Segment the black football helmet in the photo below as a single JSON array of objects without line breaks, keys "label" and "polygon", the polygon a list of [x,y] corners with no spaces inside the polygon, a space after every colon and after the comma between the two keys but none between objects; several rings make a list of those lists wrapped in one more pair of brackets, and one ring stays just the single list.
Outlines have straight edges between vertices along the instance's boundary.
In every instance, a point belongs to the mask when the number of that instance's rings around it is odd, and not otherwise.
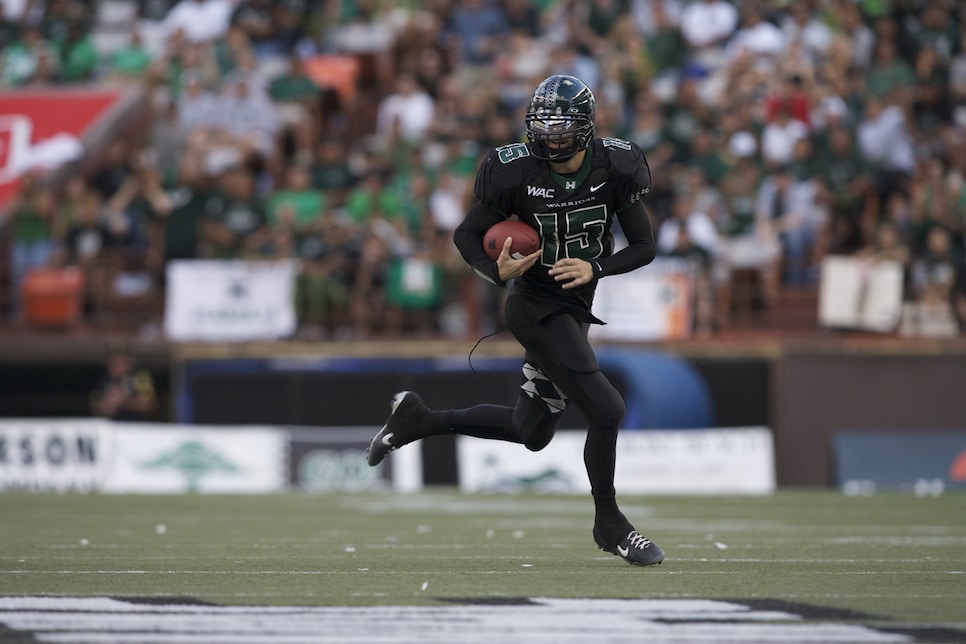
[{"label": "black football helmet", "polygon": [[587,148],[594,135],[595,99],[589,87],[579,79],[566,75],[552,75],[541,82],[534,91],[525,117],[527,137],[531,144],[532,152],[537,158],[557,162],[563,162],[571,158],[580,151]]}]

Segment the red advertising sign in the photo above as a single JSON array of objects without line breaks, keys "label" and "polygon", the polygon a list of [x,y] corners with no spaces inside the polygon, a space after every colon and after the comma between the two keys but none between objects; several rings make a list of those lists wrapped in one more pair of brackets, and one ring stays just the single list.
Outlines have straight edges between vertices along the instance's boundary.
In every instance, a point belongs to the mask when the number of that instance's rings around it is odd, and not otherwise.
[{"label": "red advertising sign", "polygon": [[16,191],[22,174],[32,168],[46,168],[76,151],[87,132],[122,99],[121,91],[97,89],[85,90],[57,90],[25,91],[0,93],[0,211],[4,208]]}]

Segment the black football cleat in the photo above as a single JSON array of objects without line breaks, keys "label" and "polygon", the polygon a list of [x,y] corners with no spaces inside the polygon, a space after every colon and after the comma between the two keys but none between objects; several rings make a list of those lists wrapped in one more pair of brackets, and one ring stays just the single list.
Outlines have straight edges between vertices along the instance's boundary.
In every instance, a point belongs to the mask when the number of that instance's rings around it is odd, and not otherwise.
[{"label": "black football cleat", "polygon": [[382,429],[374,436],[369,445],[367,452],[367,461],[370,466],[378,465],[388,453],[402,446],[419,438],[419,425],[421,420],[430,410],[424,403],[419,395],[410,391],[402,391],[395,395],[392,402],[390,415]]},{"label": "black football cleat", "polygon": [[618,556],[632,565],[647,566],[661,563],[665,556],[664,550],[642,535],[636,530],[632,529],[617,541],[613,546],[609,546],[607,542],[595,526],[593,533],[595,541],[600,549]]}]

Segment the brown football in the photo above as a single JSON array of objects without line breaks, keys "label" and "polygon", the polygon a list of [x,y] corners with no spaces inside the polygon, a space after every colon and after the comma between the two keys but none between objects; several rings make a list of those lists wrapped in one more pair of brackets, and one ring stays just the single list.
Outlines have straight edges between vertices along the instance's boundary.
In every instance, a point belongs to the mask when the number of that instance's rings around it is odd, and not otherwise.
[{"label": "brown football", "polygon": [[509,219],[494,224],[486,233],[484,239],[484,249],[490,258],[496,260],[499,256],[506,238],[511,236],[512,240],[510,251],[511,258],[519,259],[531,254],[540,248],[540,238],[536,231],[528,225],[520,221]]}]

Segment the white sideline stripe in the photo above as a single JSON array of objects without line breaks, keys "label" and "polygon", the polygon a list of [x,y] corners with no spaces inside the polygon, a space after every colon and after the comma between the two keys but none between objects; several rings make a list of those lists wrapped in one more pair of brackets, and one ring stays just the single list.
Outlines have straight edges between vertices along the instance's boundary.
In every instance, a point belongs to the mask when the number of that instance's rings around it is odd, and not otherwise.
[{"label": "white sideline stripe", "polygon": [[0,622],[12,629],[30,632],[37,641],[66,644],[252,644],[270,641],[274,644],[332,644],[420,642],[430,644],[516,642],[531,644],[571,644],[643,641],[661,644],[716,641],[765,642],[780,641],[863,644],[910,642],[910,637],[858,625],[830,623],[803,623],[798,615],[777,611],[757,611],[740,604],[714,600],[639,600],[533,599],[530,605],[402,607],[300,607],[212,606],[135,604],[107,598],[0,597]]}]

